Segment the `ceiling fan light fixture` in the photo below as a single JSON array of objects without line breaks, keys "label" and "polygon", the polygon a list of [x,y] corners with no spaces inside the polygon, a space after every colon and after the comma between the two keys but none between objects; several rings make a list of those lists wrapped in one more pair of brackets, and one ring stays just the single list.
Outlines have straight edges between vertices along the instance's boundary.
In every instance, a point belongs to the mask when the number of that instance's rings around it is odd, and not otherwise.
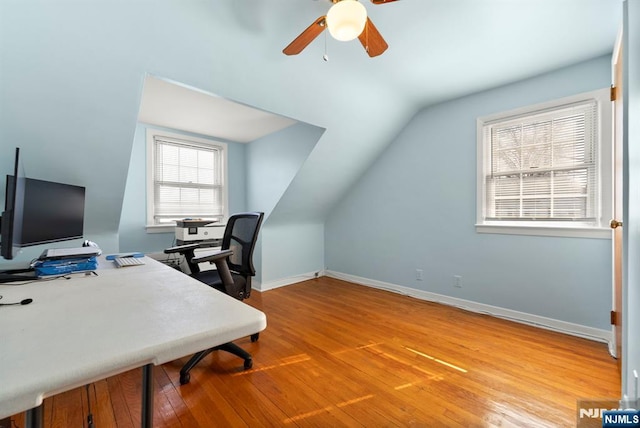
[{"label": "ceiling fan light fixture", "polygon": [[353,40],[359,36],[364,29],[367,19],[367,15],[366,8],[358,0],[342,0],[332,6],[329,10],[326,16],[326,23],[331,36],[340,41],[348,41]]}]

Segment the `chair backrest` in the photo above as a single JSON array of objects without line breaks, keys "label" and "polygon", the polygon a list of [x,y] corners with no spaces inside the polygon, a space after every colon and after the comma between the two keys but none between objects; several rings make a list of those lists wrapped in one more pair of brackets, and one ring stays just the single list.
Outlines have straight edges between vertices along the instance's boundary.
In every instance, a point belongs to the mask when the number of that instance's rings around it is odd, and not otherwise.
[{"label": "chair backrest", "polygon": [[230,270],[244,276],[255,276],[255,269],[253,263],[253,253],[256,243],[261,225],[264,215],[262,212],[249,212],[247,213],[240,213],[230,216],[223,237],[221,249],[225,250],[229,249],[233,250],[233,254],[228,261],[228,265]]}]

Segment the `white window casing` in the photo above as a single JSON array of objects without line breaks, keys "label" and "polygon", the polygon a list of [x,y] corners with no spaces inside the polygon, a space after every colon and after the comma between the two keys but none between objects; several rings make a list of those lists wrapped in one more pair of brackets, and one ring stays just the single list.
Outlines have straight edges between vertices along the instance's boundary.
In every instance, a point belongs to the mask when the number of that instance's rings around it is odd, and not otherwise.
[{"label": "white window casing", "polygon": [[223,221],[228,218],[227,177],[227,148],[226,143],[151,129],[147,129],[147,232],[173,231],[175,221],[186,218],[198,218],[215,221]]},{"label": "white window casing", "polygon": [[603,238],[610,238],[611,232],[608,226],[612,213],[612,126],[610,92],[609,88],[480,118],[477,122],[478,160],[477,173],[477,216],[476,231],[484,233],[496,233]]}]

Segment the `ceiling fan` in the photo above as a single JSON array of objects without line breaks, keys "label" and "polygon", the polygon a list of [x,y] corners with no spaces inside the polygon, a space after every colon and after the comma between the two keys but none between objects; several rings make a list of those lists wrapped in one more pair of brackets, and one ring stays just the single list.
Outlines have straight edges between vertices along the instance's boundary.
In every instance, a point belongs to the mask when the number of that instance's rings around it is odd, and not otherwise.
[{"label": "ceiling fan", "polygon": [[[330,0],[333,4],[325,16],[319,17],[284,49],[283,53],[287,55],[297,55],[327,28],[334,38],[341,41],[349,41],[358,38],[370,57],[374,57],[383,53],[388,47],[386,42],[368,17],[364,5],[357,0]],[[369,0],[375,5],[393,2],[399,0]]]}]

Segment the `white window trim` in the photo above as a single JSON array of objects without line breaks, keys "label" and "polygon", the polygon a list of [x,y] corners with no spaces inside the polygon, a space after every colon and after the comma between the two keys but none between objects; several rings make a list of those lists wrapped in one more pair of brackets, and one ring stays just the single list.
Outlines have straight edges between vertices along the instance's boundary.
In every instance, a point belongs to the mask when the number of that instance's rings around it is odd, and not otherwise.
[{"label": "white window trim", "polygon": [[147,127],[146,132],[146,233],[173,233],[175,229],[175,225],[158,225],[154,224],[153,214],[154,198],[154,175],[155,171],[154,146],[154,137],[158,136],[173,140],[182,141],[186,143],[194,143],[218,147],[222,152],[222,173],[224,185],[222,193],[224,204],[224,217],[222,221],[225,224],[229,216],[228,197],[228,167],[227,144],[219,141],[163,131]]},{"label": "white window trim", "polygon": [[[477,118],[477,216],[475,228],[478,233],[529,235],[540,236],[572,237],[606,239],[611,239],[612,231],[607,225],[612,216],[613,199],[612,188],[613,169],[612,148],[613,131],[612,126],[612,103],[610,99],[610,88],[597,90],[547,102]],[[571,224],[541,221],[537,222],[529,221],[520,225],[515,222],[484,221],[485,206],[485,185],[484,172],[490,167],[487,163],[489,158],[484,155],[483,127],[486,123],[529,115],[539,111],[559,107],[563,105],[596,99],[598,106],[598,125],[599,187],[601,203],[600,217],[597,226],[589,226],[582,224]]]}]

